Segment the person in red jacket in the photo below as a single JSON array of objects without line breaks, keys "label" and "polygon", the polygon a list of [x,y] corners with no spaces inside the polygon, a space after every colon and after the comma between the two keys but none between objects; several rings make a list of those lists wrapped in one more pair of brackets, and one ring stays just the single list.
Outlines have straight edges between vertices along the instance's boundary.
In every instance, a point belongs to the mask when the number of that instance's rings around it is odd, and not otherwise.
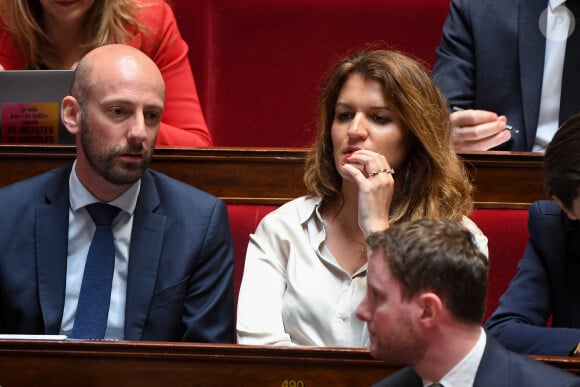
[{"label": "person in red jacket", "polygon": [[150,57],[160,69],[166,85],[166,107],[156,145],[183,146],[212,146],[212,140],[199,101],[193,76],[188,58],[188,46],[181,36],[172,8],[163,0],[81,0],[71,1],[43,0],[31,2],[27,0],[0,0],[0,68],[7,70],[38,69],[73,69],[83,55],[98,46],[114,43],[124,43],[138,48]]}]

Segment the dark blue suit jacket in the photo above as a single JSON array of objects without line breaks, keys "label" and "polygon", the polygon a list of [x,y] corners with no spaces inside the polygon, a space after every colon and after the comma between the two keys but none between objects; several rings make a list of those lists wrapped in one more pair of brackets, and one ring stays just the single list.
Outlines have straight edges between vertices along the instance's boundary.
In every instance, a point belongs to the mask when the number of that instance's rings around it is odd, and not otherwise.
[{"label": "dark blue suit jacket", "polygon": [[530,151],[534,144],[538,121],[544,63],[545,37],[541,32],[539,25],[540,16],[547,6],[549,0],[453,0],[449,14],[444,25],[440,45],[437,49],[432,76],[446,97],[450,105],[466,108],[475,108],[493,111],[507,116],[509,123],[519,130],[519,133],[512,132],[512,140],[496,149],[524,151]]},{"label": "dark blue suit jacket", "polygon": [[[512,387],[517,386],[536,387],[563,387],[580,386],[580,378],[572,374],[532,359],[524,355],[513,353],[504,348],[498,342],[488,335],[483,355],[475,377],[474,387]],[[406,367],[377,383],[373,387],[423,387],[422,380],[411,367]]]},{"label": "dark blue suit jacket", "polygon": [[[212,196],[160,173],[147,169],[142,178],[141,187],[135,211],[130,247],[126,302],[125,340],[193,341],[198,342],[233,342],[234,307],[233,302],[233,250],[226,207],[223,202]],[[69,177],[71,169],[70,165],[0,189],[0,333],[55,334],[59,332],[64,306],[68,239]]]},{"label": "dark blue suit jacket", "polygon": [[[537,201],[530,206],[528,225],[530,236],[524,255],[518,264],[518,269],[507,290],[502,296],[497,309],[486,323],[487,330],[508,348],[518,352],[535,354],[558,355],[568,355],[580,340],[580,226],[578,221],[570,221],[554,201]],[[551,327],[546,327],[550,317],[552,317]]]}]

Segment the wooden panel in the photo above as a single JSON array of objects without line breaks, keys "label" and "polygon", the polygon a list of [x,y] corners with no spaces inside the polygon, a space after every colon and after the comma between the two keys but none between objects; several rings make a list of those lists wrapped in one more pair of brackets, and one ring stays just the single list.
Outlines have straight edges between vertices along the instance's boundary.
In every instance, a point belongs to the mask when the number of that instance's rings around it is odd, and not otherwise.
[{"label": "wooden panel", "polygon": [[206,344],[138,342],[34,341],[0,341],[0,386],[81,386],[85,385],[106,386],[264,386],[306,387],[349,386],[359,385],[368,386],[398,369],[371,358],[367,350],[362,349],[304,348],[292,348]]},{"label": "wooden panel", "polygon": [[[305,189],[302,180],[306,149],[302,148],[158,148],[152,163],[153,168],[217,196],[230,203],[281,204],[304,193]],[[475,200],[478,207],[489,207],[526,208],[532,202],[546,197],[543,188],[542,154],[533,153],[498,152],[470,152],[461,154],[475,185]],[[74,159],[75,146],[46,146],[0,145],[0,186],[8,184],[62,165]]]},{"label": "wooden panel", "polygon": [[[0,385],[8,387],[27,386],[123,386],[127,387],[164,386],[277,386],[286,387],[369,386],[400,368],[373,359],[366,349],[334,348],[290,348],[266,346],[249,346],[218,344],[111,341],[50,341],[0,340]],[[538,360],[580,375],[580,360],[570,357],[532,356]]]},{"label": "wooden panel", "polygon": [[527,152],[514,152],[487,151],[479,152],[460,153],[460,156],[464,161],[475,187],[474,197],[477,207],[526,208],[534,201],[547,198],[544,189],[543,154]]}]

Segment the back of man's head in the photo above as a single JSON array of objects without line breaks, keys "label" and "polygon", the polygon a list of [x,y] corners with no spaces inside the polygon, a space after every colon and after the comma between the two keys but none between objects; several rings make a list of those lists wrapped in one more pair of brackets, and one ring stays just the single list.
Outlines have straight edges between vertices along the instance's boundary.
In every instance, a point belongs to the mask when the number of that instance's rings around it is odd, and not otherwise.
[{"label": "back of man's head", "polygon": [[405,299],[409,299],[423,291],[430,291],[438,295],[452,315],[459,321],[481,324],[485,310],[488,269],[488,260],[478,248],[471,233],[459,223],[447,220],[422,219],[395,225],[382,232],[372,234],[366,241],[372,251],[382,251],[392,275],[399,281]]}]

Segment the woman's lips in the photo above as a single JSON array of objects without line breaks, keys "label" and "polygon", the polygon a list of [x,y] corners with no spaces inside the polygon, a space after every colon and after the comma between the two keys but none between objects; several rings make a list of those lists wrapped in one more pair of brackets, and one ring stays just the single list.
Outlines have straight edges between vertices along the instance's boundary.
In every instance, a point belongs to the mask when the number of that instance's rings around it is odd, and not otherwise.
[{"label": "woman's lips", "polygon": [[346,154],[348,154],[352,153],[361,149],[360,147],[348,146],[350,147],[347,147],[343,153]]}]

